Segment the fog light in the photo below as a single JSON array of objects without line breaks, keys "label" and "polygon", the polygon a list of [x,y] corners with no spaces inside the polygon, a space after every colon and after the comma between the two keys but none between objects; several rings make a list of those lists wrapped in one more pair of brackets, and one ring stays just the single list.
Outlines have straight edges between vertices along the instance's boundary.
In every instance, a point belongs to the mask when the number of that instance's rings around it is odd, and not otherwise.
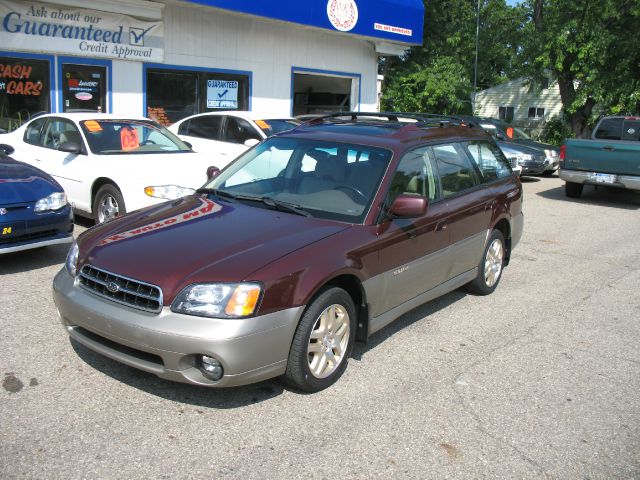
[{"label": "fog light", "polygon": [[204,376],[212,380],[216,381],[221,379],[223,375],[223,370],[222,366],[218,360],[213,357],[202,355],[200,357],[200,370]]}]

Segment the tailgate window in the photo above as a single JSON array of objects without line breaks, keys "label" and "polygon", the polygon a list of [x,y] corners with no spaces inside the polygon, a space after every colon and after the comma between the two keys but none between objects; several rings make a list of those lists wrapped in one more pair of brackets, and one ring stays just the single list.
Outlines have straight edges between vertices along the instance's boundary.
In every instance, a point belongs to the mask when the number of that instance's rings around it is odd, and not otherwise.
[{"label": "tailgate window", "polygon": [[622,137],[623,117],[615,117],[613,118],[607,118],[602,120],[595,133],[595,138],[599,139],[612,140],[620,140]]},{"label": "tailgate window", "polygon": [[622,135],[622,140],[631,141],[640,141],[640,118],[635,118],[631,119],[625,119],[623,124]]}]

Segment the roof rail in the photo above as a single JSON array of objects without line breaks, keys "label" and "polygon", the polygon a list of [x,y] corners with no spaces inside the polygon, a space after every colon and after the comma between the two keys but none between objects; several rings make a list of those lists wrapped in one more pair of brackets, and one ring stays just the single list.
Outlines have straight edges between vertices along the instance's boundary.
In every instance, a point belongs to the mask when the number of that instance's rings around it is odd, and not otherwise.
[{"label": "roof rail", "polygon": [[388,122],[408,124],[412,124],[418,127],[446,126],[450,125],[473,126],[470,122],[462,118],[455,116],[444,115],[424,113],[404,112],[337,112],[318,117],[309,121],[308,124],[314,124],[323,123],[326,121],[339,120],[344,117],[349,121],[357,122],[359,120],[366,121],[375,118],[384,119]]}]

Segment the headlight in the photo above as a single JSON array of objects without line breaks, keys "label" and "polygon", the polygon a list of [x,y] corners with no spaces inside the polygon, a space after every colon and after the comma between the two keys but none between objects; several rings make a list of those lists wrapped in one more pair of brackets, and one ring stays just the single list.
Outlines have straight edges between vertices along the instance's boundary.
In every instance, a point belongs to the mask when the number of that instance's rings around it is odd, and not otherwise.
[{"label": "headlight", "polygon": [[79,250],[77,243],[74,241],[67,255],[65,263],[65,267],[68,272],[71,276],[75,277],[77,273],[77,266]]},{"label": "headlight", "polygon": [[48,196],[37,201],[34,208],[34,212],[41,212],[51,210],[58,210],[62,208],[67,204],[67,200],[65,192],[56,192]]},{"label": "headlight", "polygon": [[238,318],[250,316],[254,313],[258,305],[262,290],[260,284],[250,283],[241,283],[239,284],[196,284],[185,288],[176,298],[171,307],[172,311],[191,315],[220,318]]},{"label": "headlight", "polygon": [[147,196],[171,200],[177,199],[189,195],[194,194],[195,190],[190,188],[182,187],[174,185],[162,185],[160,186],[148,186],[144,188],[144,191]]},{"label": "headlight", "polygon": [[557,150],[553,150],[548,149],[544,150],[546,158],[547,157],[559,157],[559,153]]}]

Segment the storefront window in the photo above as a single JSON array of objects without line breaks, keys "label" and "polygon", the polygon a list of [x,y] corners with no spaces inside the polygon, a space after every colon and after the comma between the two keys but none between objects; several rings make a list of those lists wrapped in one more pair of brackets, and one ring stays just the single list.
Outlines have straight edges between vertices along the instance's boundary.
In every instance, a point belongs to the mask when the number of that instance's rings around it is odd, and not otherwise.
[{"label": "storefront window", "polygon": [[248,110],[249,82],[248,76],[217,73],[216,72],[149,69],[147,73],[147,115],[151,118],[166,126],[170,125],[181,119],[194,114],[222,110]]},{"label": "storefront window", "polygon": [[107,90],[106,79],[107,74],[106,67],[89,65],[62,64],[63,82],[62,88],[63,94],[63,111],[68,112],[68,111],[89,110],[99,112],[106,112],[106,92]]},{"label": "storefront window", "polygon": [[50,66],[49,61],[0,57],[0,131],[9,131],[13,130],[37,113],[50,111]]}]

